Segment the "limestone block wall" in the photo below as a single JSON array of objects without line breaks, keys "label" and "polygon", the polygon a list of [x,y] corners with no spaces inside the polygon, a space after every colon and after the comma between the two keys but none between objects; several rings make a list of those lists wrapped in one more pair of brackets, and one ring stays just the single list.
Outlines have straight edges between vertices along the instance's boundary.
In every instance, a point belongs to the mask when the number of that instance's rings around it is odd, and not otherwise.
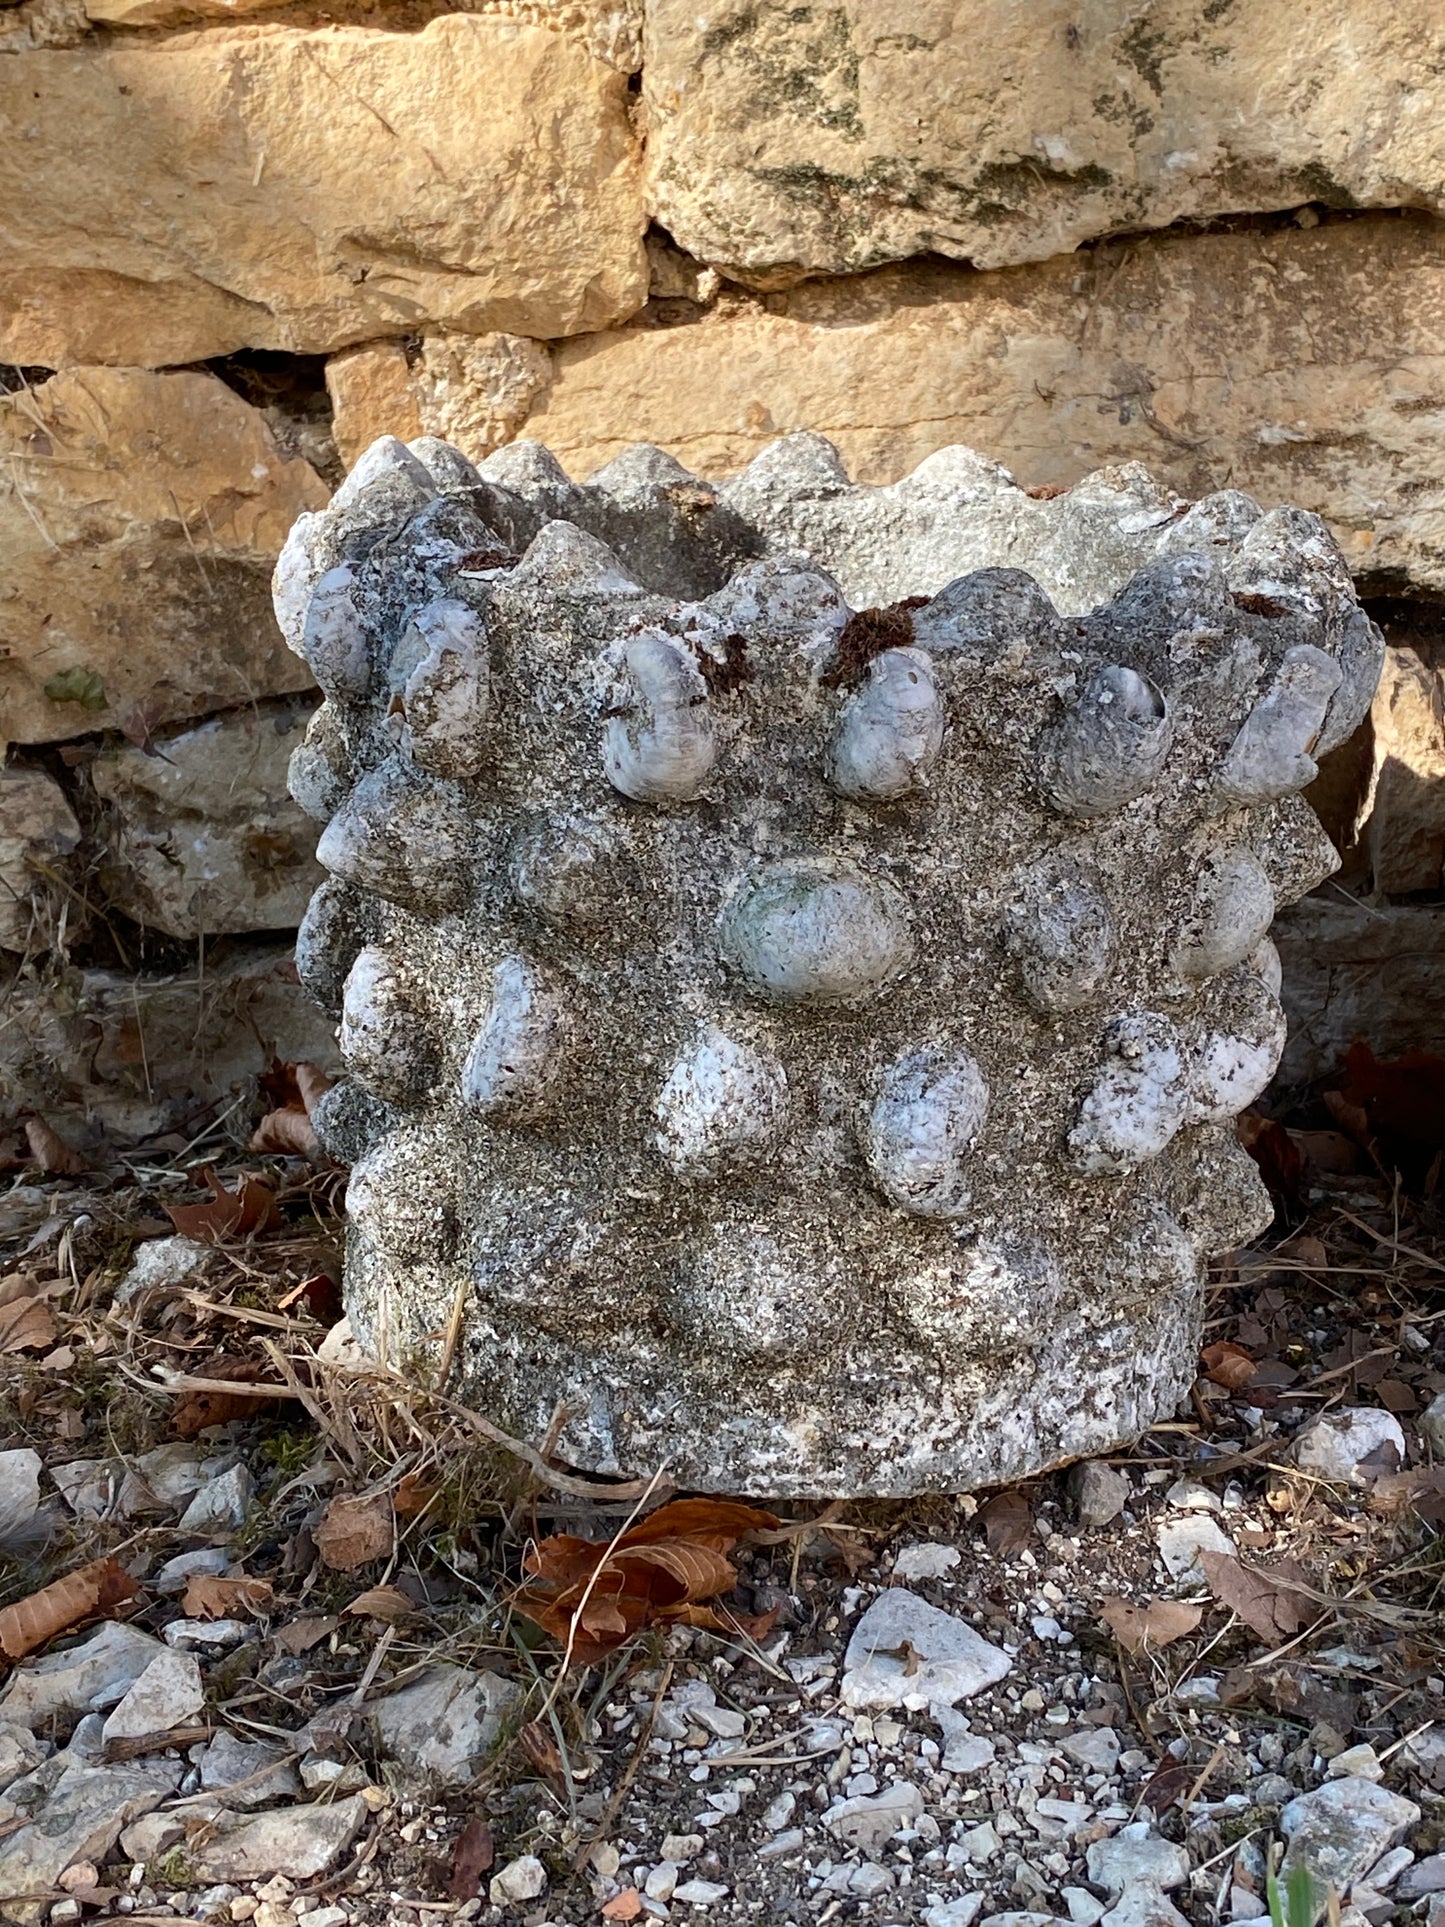
[{"label": "limestone block wall", "polygon": [[[1360,1031],[1392,1050],[1438,1035],[1445,815],[1445,15],[1405,0],[1159,0],[1152,6],[1009,0],[809,0],[791,7],[622,0],[0,0],[0,966],[28,1026],[0,1023],[0,1121],[36,1104],[138,1132],[222,1099],[274,1049],[324,1054],[330,1035],[288,996],[285,956],[313,877],[311,827],[285,798],[281,772],[316,695],[275,627],[266,582],[288,526],[328,497],[375,435],[442,435],[478,459],[521,439],[545,440],[579,481],[641,439],[720,479],[791,429],[821,430],[862,482],[895,481],[940,447],[968,443],[1036,491],[1064,491],[1100,467],[1139,460],[1183,498],[1230,487],[1323,516],[1392,644],[1372,721],[1326,763],[1315,794],[1345,869],[1280,932],[1294,1032],[1285,1074],[1312,1078]],[[171,1050],[185,994],[213,969],[267,985],[243,1048]],[[167,1016],[137,1073],[105,1041],[125,985]],[[38,1080],[39,1009],[68,1041]]]}]

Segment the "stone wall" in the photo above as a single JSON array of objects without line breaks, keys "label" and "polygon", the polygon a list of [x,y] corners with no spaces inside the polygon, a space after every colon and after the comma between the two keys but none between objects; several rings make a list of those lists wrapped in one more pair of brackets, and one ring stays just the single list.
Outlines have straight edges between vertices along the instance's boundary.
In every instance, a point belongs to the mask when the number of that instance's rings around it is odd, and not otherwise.
[{"label": "stone wall", "polygon": [[[1187,497],[1230,486],[1318,511],[1334,531],[1393,644],[1370,726],[1327,761],[1316,792],[1345,868],[1281,935],[1295,1029],[1287,1075],[1318,1076],[1357,1032],[1394,1051],[1437,1034],[1444,1001],[1435,964],[1445,894],[1445,19],[1406,0],[1157,0],[1154,6],[923,0],[903,11],[862,0],[779,8],[641,0],[0,0],[0,748],[0,948],[11,984],[0,1034],[0,1121],[38,1103],[140,1132],[203,1114],[272,1054],[326,1054],[331,1042],[288,978],[287,944],[313,879],[310,827],[284,796],[284,761],[313,699],[306,669],[276,633],[266,583],[286,527],[327,495],[375,434],[441,434],[479,457],[521,437],[545,440],[580,478],[642,438],[719,477],[788,429],[822,430],[861,481],[895,480],[939,447],[961,441],[1008,465],[1028,489],[1066,489],[1097,467],[1137,459]],[[131,994],[135,1036],[116,1042],[117,1012]],[[209,1027],[237,1010],[224,1050]]]}]

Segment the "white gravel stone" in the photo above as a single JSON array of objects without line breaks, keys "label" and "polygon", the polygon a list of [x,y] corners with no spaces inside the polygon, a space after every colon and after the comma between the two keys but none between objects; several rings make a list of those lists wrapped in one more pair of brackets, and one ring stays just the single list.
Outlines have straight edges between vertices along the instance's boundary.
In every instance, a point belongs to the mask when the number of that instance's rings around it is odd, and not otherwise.
[{"label": "white gravel stone", "polygon": [[663,1860],[651,1869],[646,1876],[643,1890],[646,1896],[666,1903],[672,1898],[678,1883],[679,1866],[668,1860]]},{"label": "white gravel stone", "polygon": [[1188,1920],[1159,1890],[1141,1886],[1127,1891],[1113,1908],[1101,1917],[1100,1927],[1190,1927]]},{"label": "white gravel stone", "polygon": [[[257,1742],[248,1742],[223,1729],[212,1738],[199,1760],[201,1790],[225,1795],[227,1805],[241,1811],[260,1808],[281,1799],[297,1797],[301,1790],[301,1780],[294,1766],[280,1763],[285,1757],[281,1748]],[[265,1777],[248,1786],[240,1785],[264,1771]]]},{"label": "white gravel stone", "polygon": [[1068,1917],[1075,1927],[1095,1927],[1105,1911],[1105,1904],[1086,1889],[1074,1885],[1061,1889],[1061,1896],[1068,1910]]},{"label": "white gravel stone", "polygon": [[911,1580],[941,1577],[960,1564],[961,1554],[956,1546],[935,1542],[923,1542],[903,1547],[896,1556],[893,1569],[895,1580]]},{"label": "white gravel stone", "polygon": [[46,1728],[52,1720],[113,1706],[121,1699],[155,1657],[166,1650],[162,1643],[126,1624],[108,1621],[80,1645],[17,1668],[0,1695],[0,1719],[37,1731]]},{"label": "white gravel stone", "polygon": [[1436,1395],[1415,1421],[1422,1441],[1426,1444],[1437,1460],[1445,1458],[1445,1391]]},{"label": "white gravel stone", "polygon": [[113,1304],[121,1308],[143,1291],[158,1287],[174,1288],[191,1281],[197,1282],[216,1266],[220,1254],[215,1246],[205,1245],[180,1233],[145,1241],[136,1247],[129,1267],[115,1289]]},{"label": "white gravel stone", "polygon": [[1219,1496],[1199,1481],[1186,1478],[1181,1478],[1168,1487],[1165,1495],[1166,1503],[1177,1510],[1220,1513],[1223,1509],[1223,1502]]},{"label": "white gravel stone", "polygon": [[923,1927],[972,1927],[982,1909],[985,1897],[978,1892],[936,1903],[926,1909],[922,1917]]},{"label": "white gravel stone", "polygon": [[178,1555],[165,1563],[146,1583],[150,1590],[166,1595],[178,1594],[184,1591],[192,1575],[219,1576],[227,1571],[232,1562],[231,1554],[226,1548],[206,1547]]},{"label": "white gravel stone", "polygon": [[224,1827],[198,1843],[191,1855],[198,1876],[207,1881],[252,1881],[280,1874],[293,1881],[312,1880],[331,1870],[365,1824],[369,1809],[360,1794],[329,1804],[316,1804],[271,1810]]},{"label": "white gravel stone", "polygon": [[32,1921],[40,1917],[44,1904],[23,1905],[18,1897],[49,1894],[66,1868],[79,1860],[100,1864],[125,1825],[155,1806],[175,1788],[181,1769],[177,1761],[103,1767],[75,1766],[66,1768],[33,1820],[10,1834],[0,1846],[0,1894],[9,1897],[4,1904],[5,1919]]},{"label": "white gravel stone", "polygon": [[37,1453],[27,1447],[0,1452],[0,1544],[22,1540],[32,1527],[40,1508],[40,1476],[42,1461]]},{"label": "white gravel stone", "polygon": [[489,1897],[494,1905],[518,1904],[538,1898],[547,1887],[547,1875],[543,1863],[535,1855],[524,1855],[510,1862],[493,1877],[489,1885]]},{"label": "white gravel stone", "polygon": [[1128,1477],[1101,1460],[1088,1460],[1075,1465],[1069,1473],[1069,1488],[1081,1526],[1090,1529],[1107,1525],[1120,1514],[1132,1496],[1132,1488]]},{"label": "white gravel stone", "polygon": [[1169,1574],[1186,1590],[1201,1590],[1207,1585],[1200,1557],[1205,1551],[1233,1555],[1236,1549],[1233,1541],[1208,1513],[1186,1513],[1178,1516],[1162,1519],[1157,1528],[1157,1542],[1160,1555]]},{"label": "white gravel stone", "polygon": [[228,1533],[239,1529],[244,1523],[254,1496],[254,1481],[247,1467],[238,1464],[205,1484],[197,1491],[180,1520],[180,1530],[201,1533]]},{"label": "white gravel stone", "polygon": [[924,1811],[924,1799],[918,1787],[908,1782],[896,1782],[879,1795],[846,1799],[836,1803],[823,1815],[823,1825],[847,1846],[865,1854],[875,1854],[897,1833],[903,1830]]},{"label": "white gravel stone", "polygon": [[1283,1862],[1282,1877],[1303,1865],[1320,1885],[1332,1885],[1342,1893],[1421,1820],[1420,1806],[1367,1779],[1336,1779],[1289,1802],[1280,1815],[1280,1827],[1289,1843]]},{"label": "white gravel stone", "polygon": [[674,1902],[699,1907],[709,1907],[726,1897],[729,1891],[727,1885],[699,1879],[694,1879],[678,1887],[674,1894]]},{"label": "white gravel stone", "polygon": [[1445,1852],[1436,1852],[1410,1866],[1398,1879],[1398,1899],[1412,1900],[1436,1893],[1445,1893]]},{"label": "white gravel stone", "polygon": [[519,1695],[516,1685],[498,1675],[439,1664],[409,1686],[371,1704],[366,1710],[380,1751],[415,1775],[429,1775],[452,1786],[470,1783],[496,1742],[505,1713]]},{"label": "white gravel stone", "polygon": [[1139,1821],[1127,1825],[1110,1838],[1090,1844],[1085,1855],[1088,1877],[1093,1884],[1105,1888],[1112,1897],[1123,1896],[1140,1887],[1166,1892],[1180,1885],[1187,1878],[1190,1863],[1184,1851],[1155,1833],[1148,1822]]},{"label": "white gravel stone", "polygon": [[163,1629],[163,1638],[169,1646],[182,1650],[224,1651],[236,1647],[257,1636],[257,1628],[252,1622],[226,1618],[214,1620],[180,1619],[169,1622]]},{"label": "white gravel stone", "polygon": [[1112,1727],[1098,1727],[1065,1736],[1059,1742],[1060,1751],[1073,1763],[1089,1771],[1111,1776],[1117,1771],[1120,1754],[1120,1745],[1117,1734]]},{"label": "white gravel stone", "polygon": [[1357,1778],[1378,1782],[1384,1778],[1384,1770],[1372,1745],[1360,1744],[1345,1749],[1327,1762],[1326,1773],[1328,1779]]},{"label": "white gravel stone", "polygon": [[694,1833],[684,1834],[670,1834],[664,1836],[661,1845],[662,1857],[682,1866],[702,1851],[705,1843],[702,1835]]},{"label": "white gravel stone", "polygon": [[1383,1470],[1396,1469],[1405,1462],[1405,1440],[1402,1428],[1394,1415],[1378,1407],[1343,1408],[1323,1415],[1299,1433],[1293,1450],[1298,1467],[1334,1483],[1369,1483],[1370,1472],[1362,1469],[1362,1462],[1385,1448],[1393,1448],[1396,1455],[1394,1466],[1384,1465]]},{"label": "white gravel stone", "polygon": [[934,1607],[906,1589],[894,1587],[880,1594],[856,1625],[846,1651],[841,1692],[845,1706],[863,1709],[887,1709],[906,1703],[952,1705],[961,1699],[973,1697],[1005,1677],[1012,1669],[1011,1659],[961,1620]]},{"label": "white gravel stone", "polygon": [[105,1743],[153,1741],[192,1720],[205,1706],[205,1690],[197,1660],[190,1654],[164,1650],[155,1657],[104,1722]]}]

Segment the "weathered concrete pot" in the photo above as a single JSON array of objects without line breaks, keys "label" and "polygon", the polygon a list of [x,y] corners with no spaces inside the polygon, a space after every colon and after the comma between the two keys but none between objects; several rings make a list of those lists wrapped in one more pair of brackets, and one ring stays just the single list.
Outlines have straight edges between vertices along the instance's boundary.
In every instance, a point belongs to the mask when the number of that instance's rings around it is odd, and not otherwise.
[{"label": "weathered concrete pot", "polygon": [[635,449],[579,488],[540,447],[512,446],[478,472],[444,443],[375,443],[325,512],[299,522],[276,573],[279,617],[329,698],[291,770],[294,795],[321,820],[327,870],[298,945],[303,980],[337,1012],[351,1079],[324,1103],[323,1137],[352,1164],[347,1300],[364,1344],[427,1373],[459,1294],[467,1307],[454,1387],[515,1432],[536,1439],[565,1405],[558,1453],[578,1466],[772,1494],[902,1494],[994,1483],[1126,1441],[1176,1405],[1193,1372],[1204,1260],[1259,1231],[1271,1214],[1233,1119],[1268,1083],[1284,1040],[1270,918],[1334,867],[1333,851],[1297,793],[1369,704],[1382,646],[1319,519],[1224,492],[1191,507],[1133,468],[1103,471],[1056,499],[1034,499],[969,450],[944,450],[892,488],[852,488],[827,442],[793,435],[716,490],[652,448]]}]

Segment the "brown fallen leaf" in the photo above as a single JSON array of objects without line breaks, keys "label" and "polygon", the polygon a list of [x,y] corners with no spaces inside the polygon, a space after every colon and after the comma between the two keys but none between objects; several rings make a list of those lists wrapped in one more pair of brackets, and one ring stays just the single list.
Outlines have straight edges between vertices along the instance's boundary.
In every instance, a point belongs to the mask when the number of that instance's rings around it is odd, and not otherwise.
[{"label": "brown fallen leaf", "polygon": [[234,1618],[240,1615],[263,1616],[271,1611],[274,1601],[273,1588],[269,1581],[246,1576],[229,1577],[194,1573],[188,1580],[182,1608],[186,1617],[206,1620]]},{"label": "brown fallen leaf", "polygon": [[981,1506],[976,1517],[984,1529],[990,1551],[999,1556],[1006,1557],[1025,1550],[1034,1542],[1034,1521],[1031,1507],[1024,1493],[1018,1489],[997,1493]]},{"label": "brown fallen leaf", "polygon": [[727,1555],[747,1531],[777,1528],[776,1516],[737,1502],[691,1498],[664,1505],[611,1543],[558,1534],[531,1548],[522,1562],[530,1580],[514,1600],[517,1609],[562,1643],[577,1664],[594,1664],[649,1624],[679,1622],[694,1607],[732,1589],[738,1576]]},{"label": "brown fallen leaf", "polygon": [[[170,1428],[177,1437],[184,1439],[194,1438],[209,1427],[256,1415],[277,1402],[242,1393],[231,1394],[218,1390],[193,1390],[183,1393],[171,1414]],[[196,1375],[207,1379],[231,1381],[239,1385],[256,1383],[263,1378],[262,1369],[254,1361],[236,1358],[221,1358],[208,1364]]]},{"label": "brown fallen leaf", "polygon": [[1293,1213],[1302,1211],[1304,1201],[1304,1160],[1291,1133],[1276,1120],[1255,1111],[1246,1111],[1236,1121],[1236,1134],[1241,1145],[1255,1162],[1273,1199]]},{"label": "brown fallen leaf", "polygon": [[418,1609],[415,1601],[397,1587],[390,1585],[379,1585],[364,1592],[343,1609],[345,1616],[369,1617],[388,1623],[395,1623],[415,1613]]},{"label": "brown fallen leaf", "polygon": [[1205,1377],[1211,1382],[1231,1391],[1238,1391],[1249,1385],[1255,1376],[1258,1362],[1244,1347],[1232,1341],[1224,1340],[1207,1346],[1201,1354],[1201,1366]]},{"label": "brown fallen leaf", "polygon": [[437,1488],[426,1481],[416,1472],[409,1472],[402,1477],[392,1494],[393,1507],[398,1517],[405,1518],[418,1517],[427,1510],[437,1495]]},{"label": "brown fallen leaf", "polygon": [[250,1139],[249,1147],[253,1152],[303,1156],[319,1164],[327,1161],[310,1119],[316,1101],[331,1087],[333,1080],[313,1062],[276,1064],[261,1084],[274,1107],[264,1116]]},{"label": "brown fallen leaf", "polygon": [[21,1298],[0,1307],[0,1353],[13,1353],[28,1350],[49,1351],[55,1344],[59,1335],[54,1315],[45,1301],[38,1298]]},{"label": "brown fallen leaf", "polygon": [[90,1168],[89,1161],[65,1142],[43,1117],[35,1116],[26,1121],[24,1130],[31,1154],[42,1171],[48,1174],[73,1176],[82,1174]]},{"label": "brown fallen leaf", "polygon": [[1116,1595],[1103,1600],[1099,1615],[1126,1652],[1157,1651],[1196,1630],[1203,1615],[1202,1605],[1163,1599],[1155,1600],[1144,1606],[1138,1606]]},{"label": "brown fallen leaf", "polygon": [[389,1497],[383,1493],[367,1497],[338,1496],[329,1502],[320,1521],[312,1530],[316,1548],[323,1562],[333,1570],[348,1571],[390,1554],[394,1541],[393,1511]]},{"label": "brown fallen leaf", "polygon": [[308,1615],[292,1620],[275,1630],[272,1640],[278,1649],[291,1656],[298,1656],[308,1651],[330,1635],[341,1624],[337,1615]]},{"label": "brown fallen leaf", "polygon": [[494,1863],[495,1853],[492,1831],[486,1819],[476,1816],[466,1822],[454,1848],[447,1894],[453,1901],[464,1902],[476,1899],[480,1893],[482,1880]]},{"label": "brown fallen leaf", "polygon": [[340,1288],[336,1279],[326,1272],[318,1272],[301,1281],[277,1301],[277,1311],[291,1311],[299,1305],[328,1328],[342,1317],[344,1309]]},{"label": "brown fallen leaf", "polygon": [[1311,1583],[1303,1568],[1294,1559],[1282,1559],[1272,1570],[1245,1566],[1233,1555],[1205,1550],[1199,1557],[1211,1593],[1272,1647],[1297,1632],[1317,1614],[1314,1606],[1297,1588]]},{"label": "brown fallen leaf", "polygon": [[1196,1765],[1167,1758],[1156,1769],[1139,1793],[1139,1803],[1157,1814],[1161,1814],[1185,1796],[1199,1773]]},{"label": "brown fallen leaf", "polygon": [[264,1181],[243,1172],[234,1193],[228,1190],[211,1165],[205,1167],[200,1175],[213,1195],[203,1204],[164,1206],[177,1232],[203,1242],[218,1243],[231,1239],[240,1239],[281,1227],[283,1222],[274,1194]]},{"label": "brown fallen leaf", "polygon": [[518,1731],[518,1743],[523,1755],[531,1769],[559,1794],[565,1793],[568,1777],[560,1752],[551,1733],[539,1721],[531,1721]]},{"label": "brown fallen leaf", "polygon": [[112,1611],[138,1597],[140,1588],[113,1556],[95,1560],[0,1611],[0,1650],[14,1662],[56,1637],[97,1616]]}]

